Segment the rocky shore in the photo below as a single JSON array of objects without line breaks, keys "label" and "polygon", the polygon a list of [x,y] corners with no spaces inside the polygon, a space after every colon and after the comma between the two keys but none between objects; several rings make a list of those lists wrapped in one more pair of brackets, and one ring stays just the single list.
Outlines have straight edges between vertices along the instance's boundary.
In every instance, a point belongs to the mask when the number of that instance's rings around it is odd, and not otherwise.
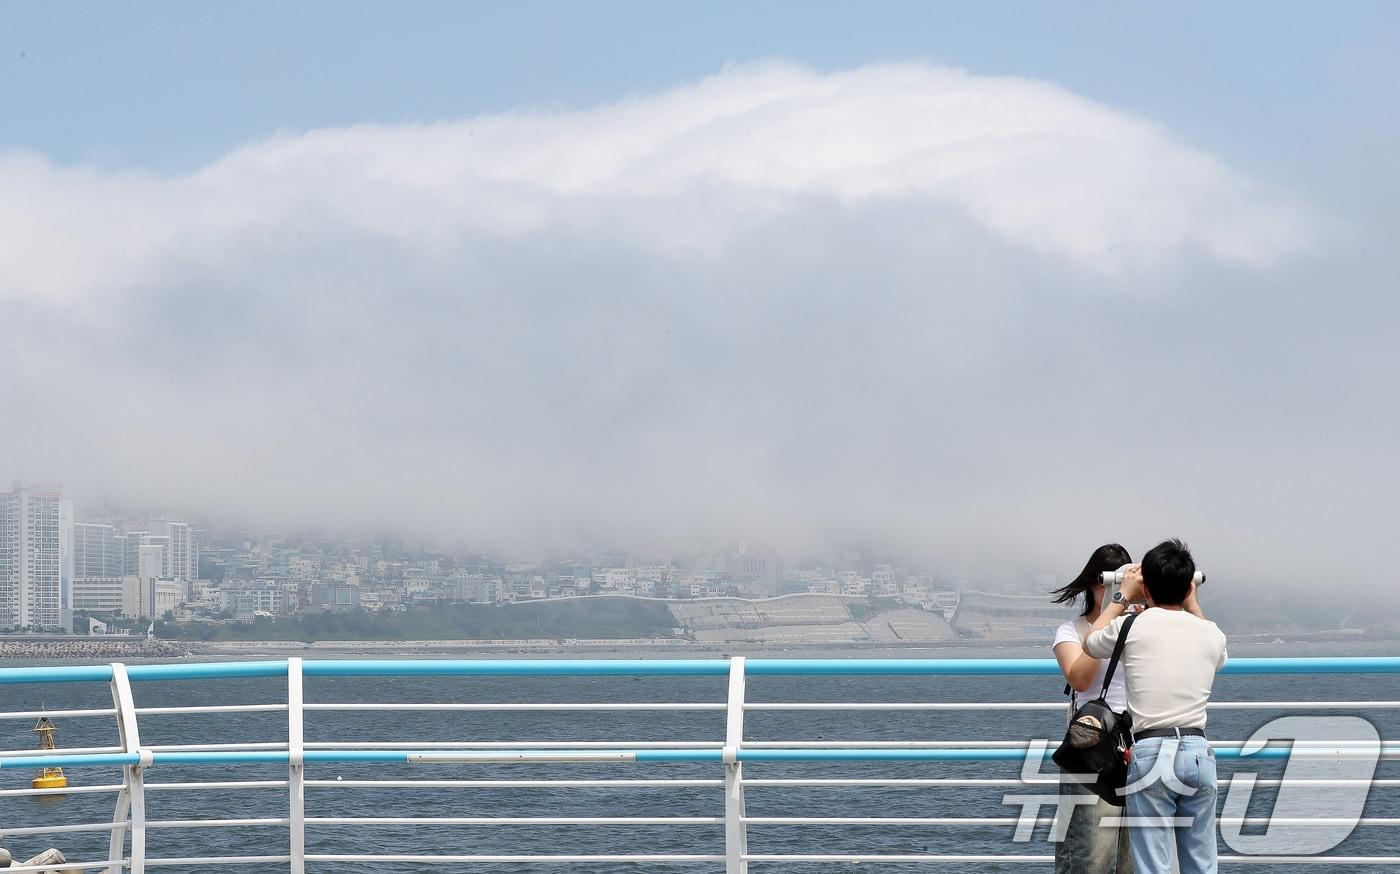
[{"label": "rocky shore", "polygon": [[189,643],[180,641],[136,640],[92,640],[37,641],[0,640],[0,659],[77,659],[106,661],[127,658],[181,658],[191,654],[192,649]]}]

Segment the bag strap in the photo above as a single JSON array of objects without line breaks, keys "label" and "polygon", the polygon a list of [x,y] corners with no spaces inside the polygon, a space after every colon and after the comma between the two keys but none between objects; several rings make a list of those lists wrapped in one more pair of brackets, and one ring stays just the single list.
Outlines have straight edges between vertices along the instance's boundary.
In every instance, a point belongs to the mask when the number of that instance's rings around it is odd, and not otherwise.
[{"label": "bag strap", "polygon": [[1127,637],[1132,624],[1141,613],[1133,613],[1127,615],[1120,629],[1112,655],[1106,672],[1100,697],[1105,698],[1122,654]]}]

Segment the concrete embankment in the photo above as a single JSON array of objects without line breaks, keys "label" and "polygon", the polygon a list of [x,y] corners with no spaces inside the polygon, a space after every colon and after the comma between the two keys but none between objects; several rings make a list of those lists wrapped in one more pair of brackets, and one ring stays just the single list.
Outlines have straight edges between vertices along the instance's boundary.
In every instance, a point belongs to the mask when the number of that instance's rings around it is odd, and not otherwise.
[{"label": "concrete embankment", "polygon": [[866,607],[866,600],[819,594],[796,594],[763,600],[719,598],[667,602],[678,625],[697,643],[716,644],[762,643],[768,645],[879,645],[940,644],[958,641],[959,635],[941,614],[908,607],[897,607],[872,614],[863,609],[859,616],[852,613],[852,606]]},{"label": "concrete embankment", "polygon": [[191,654],[191,647],[184,642],[140,640],[106,640],[26,641],[0,640],[0,658],[113,660],[127,658],[179,658]]}]

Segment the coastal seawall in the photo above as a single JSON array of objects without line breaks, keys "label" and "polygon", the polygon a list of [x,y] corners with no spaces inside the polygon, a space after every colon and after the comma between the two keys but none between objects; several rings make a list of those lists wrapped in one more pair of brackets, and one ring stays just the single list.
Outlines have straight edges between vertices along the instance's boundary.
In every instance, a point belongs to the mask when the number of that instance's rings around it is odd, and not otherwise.
[{"label": "coastal seawall", "polygon": [[63,640],[0,640],[0,659],[81,659],[103,661],[118,660],[128,658],[178,658],[190,655],[193,649],[184,641],[79,639]]}]

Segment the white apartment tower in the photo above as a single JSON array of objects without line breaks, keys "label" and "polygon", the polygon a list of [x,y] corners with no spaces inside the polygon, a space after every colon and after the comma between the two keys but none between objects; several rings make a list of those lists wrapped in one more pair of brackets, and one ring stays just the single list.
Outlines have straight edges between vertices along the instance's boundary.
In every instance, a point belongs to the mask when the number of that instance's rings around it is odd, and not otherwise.
[{"label": "white apartment tower", "polygon": [[74,522],[74,569],[72,603],[74,609],[108,613],[119,612],[122,606],[122,579],[125,574],[125,551],[126,539],[113,525],[93,522]]},{"label": "white apartment tower", "polygon": [[145,542],[145,538],[149,532],[142,530],[128,530],[125,536],[124,555],[124,575],[137,575],[139,566],[139,547]]},{"label": "white apartment tower", "polygon": [[198,578],[198,557],[193,530],[188,523],[175,521],[161,521],[150,523],[150,534],[165,538],[161,545],[166,546],[165,573],[167,577],[189,583]]},{"label": "white apartment tower", "polygon": [[74,566],[72,500],[64,497],[61,485],[37,485],[25,488],[16,483],[11,491],[0,493],[0,628],[71,629],[72,585]]},{"label": "white apartment tower", "polygon": [[[149,579],[175,580],[180,584],[181,594],[179,601],[193,600],[194,584],[198,577],[198,551],[193,529],[187,522],[163,521],[151,521],[146,529],[127,531],[122,541],[118,535],[123,557],[122,576]],[[162,565],[155,573],[150,573],[149,556],[156,553],[147,552],[147,566],[142,565],[142,548],[149,546],[159,547]],[[123,595],[123,613],[132,602],[131,595]],[[133,603],[149,605],[146,601],[138,600]]]},{"label": "white apartment tower", "polygon": [[184,592],[184,583],[166,578],[164,569],[167,564],[164,545],[155,543],[144,543],[138,547],[138,566],[136,574],[123,577],[121,613],[129,617],[159,618],[182,602]]},{"label": "white apartment tower", "polygon": [[74,533],[74,577],[78,578],[121,577],[124,572],[124,556],[125,538],[113,525],[93,522],[75,522],[73,527]]}]

